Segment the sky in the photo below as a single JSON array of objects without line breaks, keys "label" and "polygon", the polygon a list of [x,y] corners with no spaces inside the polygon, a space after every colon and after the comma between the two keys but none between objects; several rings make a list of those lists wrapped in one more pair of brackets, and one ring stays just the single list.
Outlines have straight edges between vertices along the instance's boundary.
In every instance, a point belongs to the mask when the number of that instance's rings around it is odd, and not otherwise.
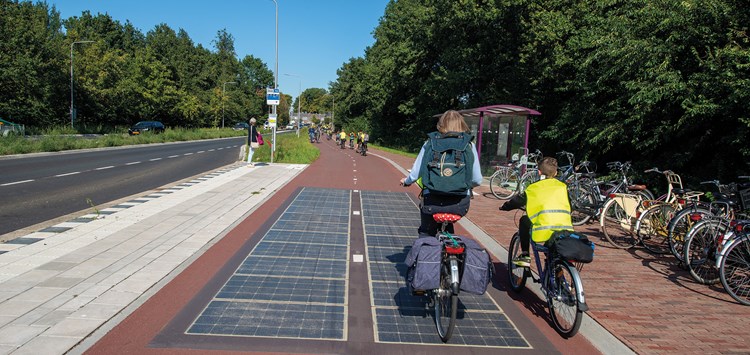
[{"label": "sky", "polygon": [[[337,79],[336,70],[351,58],[364,56],[365,49],[375,43],[372,34],[384,12],[389,0],[278,0],[278,81],[280,91],[296,97],[300,91],[309,88],[322,88],[328,90],[329,83]],[[174,30],[184,29],[194,42],[214,51],[213,42],[219,30],[224,29],[234,37],[235,50],[239,60],[250,54],[264,61],[271,71],[275,71],[275,40],[276,36],[275,21],[276,7],[273,0],[46,0],[49,5],[55,7],[63,19],[80,15],[85,9],[94,14],[105,13],[123,24],[128,20],[145,35],[158,24],[165,23]]]}]

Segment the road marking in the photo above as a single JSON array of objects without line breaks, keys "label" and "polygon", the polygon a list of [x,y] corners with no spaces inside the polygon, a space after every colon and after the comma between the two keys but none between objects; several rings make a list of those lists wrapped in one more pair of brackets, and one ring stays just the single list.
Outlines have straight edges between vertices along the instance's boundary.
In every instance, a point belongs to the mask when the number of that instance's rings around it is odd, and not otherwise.
[{"label": "road marking", "polygon": [[114,166],[106,166],[104,167],[100,167],[93,170],[104,170],[112,168],[114,168]]},{"label": "road marking", "polygon": [[154,158],[152,159],[148,160],[150,161],[155,161],[162,160],[162,158]]},{"label": "road marking", "polygon": [[187,156],[195,154],[193,153],[187,153],[183,154],[183,156]]},{"label": "road marking", "polygon": [[172,155],[167,157],[168,159],[175,158],[179,157],[179,155]]},{"label": "road marking", "polygon": [[128,165],[132,165],[139,164],[142,162],[140,161],[135,161],[137,162],[132,162],[125,164]]},{"label": "road marking", "polygon": [[32,178],[31,180],[27,180],[12,182],[10,183],[0,184],[0,186],[7,186],[19,184],[35,181]]},{"label": "road marking", "polygon": [[200,154],[206,152],[204,151],[198,151],[197,154]]},{"label": "road marking", "polygon": [[217,149],[210,149],[209,152],[212,152],[216,150]]},{"label": "road marking", "polygon": [[81,173],[79,172],[71,172],[69,173],[55,175],[55,177],[61,177],[73,175]]}]

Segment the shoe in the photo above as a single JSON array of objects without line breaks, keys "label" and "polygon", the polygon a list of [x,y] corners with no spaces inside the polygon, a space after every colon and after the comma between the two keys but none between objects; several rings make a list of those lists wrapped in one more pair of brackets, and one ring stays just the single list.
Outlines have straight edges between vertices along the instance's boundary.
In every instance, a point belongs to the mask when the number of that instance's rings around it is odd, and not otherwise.
[{"label": "shoe", "polygon": [[530,267],[530,263],[531,259],[529,255],[524,255],[522,254],[513,259],[513,264],[520,267],[524,267],[526,268]]}]

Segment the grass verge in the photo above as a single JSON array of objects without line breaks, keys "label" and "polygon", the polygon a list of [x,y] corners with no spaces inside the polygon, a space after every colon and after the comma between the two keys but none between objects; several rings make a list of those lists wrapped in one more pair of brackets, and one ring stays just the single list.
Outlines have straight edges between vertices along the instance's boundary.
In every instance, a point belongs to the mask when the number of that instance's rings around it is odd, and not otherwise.
[{"label": "grass verge", "polygon": [[[302,134],[298,137],[293,131],[276,135],[277,147],[274,163],[305,164],[310,164],[316,160],[320,154],[318,147],[309,142],[307,134]],[[270,156],[272,141],[272,133],[263,134],[265,144],[256,150],[253,157],[253,162],[271,162]]]}]

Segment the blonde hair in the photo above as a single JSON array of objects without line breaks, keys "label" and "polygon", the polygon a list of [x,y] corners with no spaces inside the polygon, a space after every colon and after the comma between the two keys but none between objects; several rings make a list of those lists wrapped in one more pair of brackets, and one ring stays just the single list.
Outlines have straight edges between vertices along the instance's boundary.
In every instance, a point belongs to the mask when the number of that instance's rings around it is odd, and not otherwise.
[{"label": "blonde hair", "polygon": [[548,178],[552,178],[557,175],[558,167],[558,163],[556,159],[552,157],[544,157],[539,164],[539,168],[540,172]]},{"label": "blonde hair", "polygon": [[468,132],[469,128],[461,114],[454,110],[447,110],[439,119],[437,125],[437,130],[442,134],[449,132]]}]

